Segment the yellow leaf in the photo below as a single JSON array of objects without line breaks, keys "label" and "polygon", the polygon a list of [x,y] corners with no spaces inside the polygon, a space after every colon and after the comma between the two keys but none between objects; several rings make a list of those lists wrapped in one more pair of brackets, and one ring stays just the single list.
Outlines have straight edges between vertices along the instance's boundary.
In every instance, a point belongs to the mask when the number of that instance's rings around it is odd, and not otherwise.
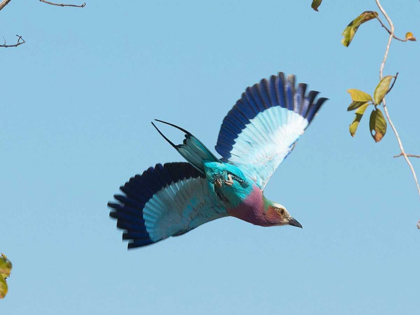
[{"label": "yellow leaf", "polygon": [[360,25],[361,25],[366,22],[377,17],[378,13],[374,11],[365,11],[359,16],[351,22],[350,23],[345,29],[342,34],[344,36],[342,40],[342,44],[347,47],[349,46]]},{"label": "yellow leaf", "polygon": [[373,101],[371,96],[365,92],[355,89],[350,89],[346,91],[350,94],[353,102],[366,102]]},{"label": "yellow leaf", "polygon": [[382,78],[382,79],[379,83],[375,89],[374,94],[374,103],[375,105],[379,105],[382,101],[385,96],[388,92],[391,81],[394,76],[386,76]]},{"label": "yellow leaf", "polygon": [[12,266],[11,262],[7,259],[6,255],[2,254],[1,253],[0,260],[0,277],[2,278],[6,278],[10,276],[10,271],[11,273]]},{"label": "yellow leaf", "polygon": [[0,299],[3,299],[7,293],[8,291],[8,287],[6,282],[5,279],[4,279],[0,277]]},{"label": "yellow leaf", "polygon": [[354,137],[360,122],[363,116],[363,115],[369,104],[367,102],[366,104],[358,108],[356,112],[355,111],[356,115],[352,123],[350,124],[349,129],[351,136]]},{"label": "yellow leaf", "polygon": [[361,107],[362,106],[369,103],[364,102],[361,102],[353,101],[348,108],[347,111],[351,111]]},{"label": "yellow leaf", "polygon": [[412,41],[416,41],[416,39],[412,33],[411,32],[407,32],[405,36],[406,40]]},{"label": "yellow leaf", "polygon": [[5,279],[10,276],[12,265],[11,263],[4,254],[1,254],[0,259],[0,299],[4,298],[8,291],[8,287]]},{"label": "yellow leaf", "polygon": [[387,128],[387,124],[385,118],[382,113],[379,109],[375,109],[377,110],[372,111],[370,118],[370,124],[369,122],[370,130],[371,134],[376,143],[377,142],[381,141],[383,137],[386,133]]}]

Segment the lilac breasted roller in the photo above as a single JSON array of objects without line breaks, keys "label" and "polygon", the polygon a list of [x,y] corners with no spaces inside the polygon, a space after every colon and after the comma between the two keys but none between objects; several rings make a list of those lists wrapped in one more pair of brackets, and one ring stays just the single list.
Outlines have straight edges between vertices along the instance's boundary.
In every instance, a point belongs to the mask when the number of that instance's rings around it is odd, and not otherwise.
[{"label": "lilac breasted roller", "polygon": [[256,225],[265,226],[280,226],[287,225],[302,227],[300,223],[292,217],[283,205],[268,199],[264,196],[264,188],[279,164],[290,154],[299,138],[312,121],[318,111],[327,99],[317,97],[320,92],[312,91],[306,94],[307,84],[295,85],[295,76],[291,75],[286,78],[282,72],[248,88],[223,120],[217,141],[216,150],[223,158],[218,158],[189,132],[175,125],[160,120],[156,121],[175,127],[185,134],[184,143],[176,145],[172,142],[152,123],[161,135],[185,158],[187,162],[159,164],[132,178],[120,189],[123,193],[113,197],[118,201],[107,203],[111,209],[110,216],[117,220],[117,227],[124,230],[123,239],[129,240],[128,248],[135,248],[158,242],[172,236],[179,236],[207,222],[227,216],[232,216]]}]

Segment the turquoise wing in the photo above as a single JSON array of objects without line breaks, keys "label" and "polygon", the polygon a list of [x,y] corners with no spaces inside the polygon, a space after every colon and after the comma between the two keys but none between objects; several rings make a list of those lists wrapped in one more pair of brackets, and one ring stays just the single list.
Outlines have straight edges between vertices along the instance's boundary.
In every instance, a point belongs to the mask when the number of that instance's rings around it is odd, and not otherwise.
[{"label": "turquoise wing", "polygon": [[263,79],[260,83],[246,89],[242,96],[224,119],[219,134],[216,149],[222,156],[224,161],[237,166],[262,189],[263,189],[272,175],[279,165],[292,151],[296,142],[311,122],[327,98],[321,98],[315,100],[320,92],[312,91],[306,94],[307,84],[300,84],[295,88],[295,76],[291,75],[286,78],[282,72],[268,79]]},{"label": "turquoise wing", "polygon": [[143,174],[132,177],[125,185],[120,188],[124,195],[115,195],[114,198],[119,202],[111,202],[107,204],[111,209],[110,216],[117,220],[117,227],[124,230],[123,239],[129,240],[128,249],[149,245],[170,237],[181,235],[207,222],[226,216],[226,211],[223,206],[217,205],[210,195],[207,181],[204,175],[188,163],[168,163],[163,166],[159,164],[146,170]]}]

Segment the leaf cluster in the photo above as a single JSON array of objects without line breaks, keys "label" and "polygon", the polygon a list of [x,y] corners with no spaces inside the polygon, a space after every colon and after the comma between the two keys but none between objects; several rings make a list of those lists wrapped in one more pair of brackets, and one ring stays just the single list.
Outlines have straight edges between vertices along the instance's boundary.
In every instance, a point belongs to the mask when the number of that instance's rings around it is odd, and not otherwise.
[{"label": "leaf cluster", "polygon": [[373,99],[370,94],[356,89],[349,89],[348,92],[352,98],[352,102],[349,106],[347,110],[350,111],[356,110],[356,115],[349,127],[350,134],[354,137],[360,122],[365,112],[369,105],[375,106],[371,113],[369,125],[370,132],[375,142],[380,142],[386,133],[387,127],[387,123],[382,112],[378,107],[382,102],[385,96],[391,89],[390,87],[392,79],[394,78],[394,82],[398,75],[394,76],[385,76],[377,85],[373,94]]}]

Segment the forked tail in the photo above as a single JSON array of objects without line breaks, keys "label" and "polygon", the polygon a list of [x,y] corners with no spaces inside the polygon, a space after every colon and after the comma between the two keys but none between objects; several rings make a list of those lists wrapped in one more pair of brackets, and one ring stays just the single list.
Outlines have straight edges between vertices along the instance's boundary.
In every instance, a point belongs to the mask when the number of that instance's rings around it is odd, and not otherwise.
[{"label": "forked tail", "polygon": [[204,162],[220,162],[207,147],[203,144],[194,136],[190,133],[184,129],[180,127],[170,123],[160,120],[156,119],[156,121],[169,125],[178,129],[185,133],[185,138],[182,144],[176,145],[165,136],[156,126],[152,121],[152,124],[157,130],[162,137],[169,143],[193,166],[198,170],[204,174]]}]

